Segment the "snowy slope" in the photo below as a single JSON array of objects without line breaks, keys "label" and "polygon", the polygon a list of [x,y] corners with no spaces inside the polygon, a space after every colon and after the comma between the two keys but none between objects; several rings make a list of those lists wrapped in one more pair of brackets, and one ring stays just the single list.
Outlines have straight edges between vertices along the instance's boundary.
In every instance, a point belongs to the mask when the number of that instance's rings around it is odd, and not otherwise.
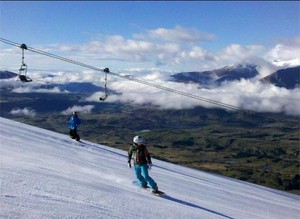
[{"label": "snowy slope", "polygon": [[86,141],[80,143],[70,140],[68,136],[9,120],[0,117],[0,135],[1,139],[0,154],[0,218],[114,218],[182,218],[186,219],[199,218],[207,219],[212,218],[269,218],[296,219],[300,213],[300,201],[299,196],[212,174],[187,168],[153,159],[154,167],[149,173],[156,181],[160,189],[168,194],[164,197],[156,197],[149,192],[135,186],[131,183],[134,179],[133,170],[127,167],[127,161],[126,152]]}]

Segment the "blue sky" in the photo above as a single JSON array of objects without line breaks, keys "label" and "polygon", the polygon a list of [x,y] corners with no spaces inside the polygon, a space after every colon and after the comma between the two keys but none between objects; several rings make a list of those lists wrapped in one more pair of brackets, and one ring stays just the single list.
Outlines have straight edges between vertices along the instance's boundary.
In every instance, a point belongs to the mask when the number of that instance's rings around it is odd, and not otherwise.
[{"label": "blue sky", "polygon": [[[287,2],[281,1],[246,2],[242,1],[218,1],[214,2],[190,1],[81,1],[43,1],[14,2],[0,1],[1,25],[0,33],[1,37],[19,43],[25,43],[29,46],[43,49],[68,58],[78,58],[85,63],[98,66],[102,64],[106,66],[112,65],[118,70],[129,68],[156,68],[177,71],[206,70],[256,59],[261,58],[269,60],[274,59],[288,60],[299,57],[300,17],[300,3],[296,1]],[[2,68],[9,68],[8,64],[12,58],[12,54],[6,54],[9,59],[4,63],[0,62]],[[43,60],[38,61],[36,56],[35,62],[37,66],[43,66]],[[1,48],[9,48],[5,44]],[[278,51],[279,46],[284,52]],[[7,57],[3,53],[1,57]]]},{"label": "blue sky", "polygon": [[[205,1],[72,1],[0,1],[0,37],[20,44],[24,43],[28,46],[99,68],[109,68],[111,72],[134,75],[140,79],[171,88],[247,109],[270,112],[284,112],[293,115],[300,115],[299,109],[295,108],[295,101],[299,102],[299,88],[288,90],[260,83],[260,79],[289,64],[300,65],[300,2],[294,1],[247,1]],[[98,72],[28,51],[25,51],[25,62],[28,66],[29,75],[35,82],[21,86],[14,81],[1,82],[0,87],[7,83],[9,87],[15,87],[12,92],[50,92],[59,93],[64,91],[57,88],[50,90],[40,89],[39,84],[47,83],[91,82],[99,86],[104,86],[104,74]],[[206,107],[211,106],[173,94],[125,80],[109,76],[109,88],[123,95],[110,95],[108,102],[120,101],[139,104],[152,103],[163,108],[172,108],[179,109],[191,107],[201,104]],[[253,80],[242,80],[224,84],[211,90],[200,87],[196,84],[182,84],[169,81],[169,75],[181,72],[213,70],[235,64],[255,64],[260,75]],[[0,42],[0,70],[18,72],[21,64],[21,49],[4,43]],[[95,93],[87,101],[98,101],[102,93]]]}]

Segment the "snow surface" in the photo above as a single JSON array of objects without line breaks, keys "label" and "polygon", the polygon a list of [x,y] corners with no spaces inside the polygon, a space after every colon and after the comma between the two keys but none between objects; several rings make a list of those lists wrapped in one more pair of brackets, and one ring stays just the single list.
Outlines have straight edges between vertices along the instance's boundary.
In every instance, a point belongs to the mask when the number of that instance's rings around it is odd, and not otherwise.
[{"label": "snow surface", "polygon": [[80,143],[70,140],[68,136],[2,118],[0,118],[1,143],[0,150],[0,218],[87,218],[91,219],[100,218],[182,218],[186,219],[199,218],[207,219],[214,218],[253,218],[288,219],[299,218],[300,196],[295,195],[245,182],[153,159],[153,165],[150,174],[158,184],[159,188],[168,194],[163,197],[158,197],[132,184],[135,179],[133,169],[129,169],[127,165],[127,152],[86,141]]}]

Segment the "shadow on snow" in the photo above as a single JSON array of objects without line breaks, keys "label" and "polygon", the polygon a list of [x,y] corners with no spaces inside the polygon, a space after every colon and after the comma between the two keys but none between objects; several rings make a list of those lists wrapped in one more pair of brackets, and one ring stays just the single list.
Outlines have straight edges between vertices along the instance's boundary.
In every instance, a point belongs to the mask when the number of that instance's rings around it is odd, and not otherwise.
[{"label": "shadow on snow", "polygon": [[177,199],[168,195],[163,195],[165,196],[160,196],[163,198],[174,202],[188,206],[199,209],[215,214],[221,216],[225,218],[232,219],[233,219],[233,218],[218,212],[205,208],[199,206],[192,203]]}]

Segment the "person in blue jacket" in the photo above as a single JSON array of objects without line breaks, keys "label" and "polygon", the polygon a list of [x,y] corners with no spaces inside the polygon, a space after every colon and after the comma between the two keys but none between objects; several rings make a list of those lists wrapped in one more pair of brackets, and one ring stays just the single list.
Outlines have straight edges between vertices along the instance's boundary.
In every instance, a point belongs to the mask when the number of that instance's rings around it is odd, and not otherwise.
[{"label": "person in blue jacket", "polygon": [[70,136],[72,139],[76,139],[76,141],[80,141],[80,137],[77,132],[77,128],[81,123],[81,121],[77,114],[77,112],[73,112],[71,116],[68,119],[69,132]]}]

